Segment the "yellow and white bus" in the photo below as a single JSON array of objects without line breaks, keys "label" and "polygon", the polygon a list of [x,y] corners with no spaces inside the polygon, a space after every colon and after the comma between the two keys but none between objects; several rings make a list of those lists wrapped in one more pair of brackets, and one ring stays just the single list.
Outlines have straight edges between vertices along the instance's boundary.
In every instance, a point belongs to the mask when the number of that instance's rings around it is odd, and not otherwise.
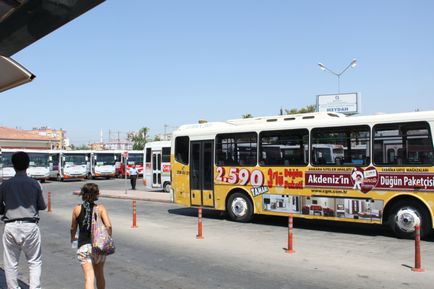
[{"label": "yellow and white bus", "polygon": [[409,238],[414,234],[415,223],[421,222],[421,235],[429,234],[433,227],[434,197],[434,168],[433,141],[434,111],[349,117],[334,113],[317,113],[244,119],[181,126],[173,134],[171,159],[172,167],[172,191],[175,202],[187,206],[200,206],[226,211],[231,219],[243,222],[250,221],[254,214],[286,216],[292,213],[295,217],[365,223],[388,224],[398,237]]}]

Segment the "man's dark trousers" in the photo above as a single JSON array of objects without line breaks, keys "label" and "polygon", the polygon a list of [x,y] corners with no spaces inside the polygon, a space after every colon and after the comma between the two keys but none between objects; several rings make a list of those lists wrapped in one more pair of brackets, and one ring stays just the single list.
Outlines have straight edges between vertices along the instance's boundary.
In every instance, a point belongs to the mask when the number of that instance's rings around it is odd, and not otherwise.
[{"label": "man's dark trousers", "polygon": [[130,178],[131,186],[134,191],[136,186],[137,175],[131,175]]}]

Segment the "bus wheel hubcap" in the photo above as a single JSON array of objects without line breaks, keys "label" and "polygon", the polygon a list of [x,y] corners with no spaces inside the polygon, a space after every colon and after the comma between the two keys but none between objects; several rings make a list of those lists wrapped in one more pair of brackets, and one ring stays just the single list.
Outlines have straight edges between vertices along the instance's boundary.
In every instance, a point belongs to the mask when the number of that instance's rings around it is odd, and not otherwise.
[{"label": "bus wheel hubcap", "polygon": [[404,208],[400,210],[399,210],[396,215],[396,225],[403,231],[408,232],[412,232],[416,229],[414,228],[416,224],[420,224],[420,220],[419,216],[415,210],[413,209],[408,208]]},{"label": "bus wheel hubcap", "polygon": [[232,211],[237,217],[241,217],[247,214],[248,206],[246,200],[240,197],[237,197],[239,198],[235,198],[232,202],[232,206],[231,204]]}]

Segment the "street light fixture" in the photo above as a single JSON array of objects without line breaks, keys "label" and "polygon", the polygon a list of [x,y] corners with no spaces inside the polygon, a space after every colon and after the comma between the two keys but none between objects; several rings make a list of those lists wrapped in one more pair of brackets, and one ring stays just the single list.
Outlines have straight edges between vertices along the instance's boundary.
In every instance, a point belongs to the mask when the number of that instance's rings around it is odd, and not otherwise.
[{"label": "street light fixture", "polygon": [[354,68],[357,64],[357,60],[354,58],[345,68],[339,73],[337,73],[333,71],[327,67],[323,64],[322,63],[318,63],[319,66],[322,71],[327,71],[337,76],[338,80],[338,93],[340,93],[340,79],[341,75],[351,67],[352,68]]}]

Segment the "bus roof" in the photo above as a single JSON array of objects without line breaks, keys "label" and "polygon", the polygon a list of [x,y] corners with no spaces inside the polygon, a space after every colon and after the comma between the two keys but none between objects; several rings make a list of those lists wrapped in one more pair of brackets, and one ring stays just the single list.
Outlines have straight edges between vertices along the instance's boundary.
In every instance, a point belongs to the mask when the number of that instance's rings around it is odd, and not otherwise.
[{"label": "bus roof", "polygon": [[28,153],[50,153],[50,150],[31,149],[25,148],[27,149],[6,148],[2,148],[2,152],[15,152],[22,151]]},{"label": "bus roof", "polygon": [[171,145],[171,141],[155,141],[151,142],[147,142],[145,145],[145,151],[146,149],[147,148],[153,148],[170,147]]},{"label": "bus roof", "polygon": [[330,126],[340,126],[363,125],[361,124],[372,125],[378,123],[396,123],[406,121],[423,121],[434,122],[434,111],[425,111],[423,112],[414,112],[360,116],[352,116],[348,117],[342,114],[334,113],[312,113],[289,115],[228,120],[224,122],[213,122],[198,124],[183,125],[173,132],[173,137],[182,136],[189,136],[193,139],[197,138],[206,139],[213,139],[217,133],[254,132],[264,130],[297,129]]}]

